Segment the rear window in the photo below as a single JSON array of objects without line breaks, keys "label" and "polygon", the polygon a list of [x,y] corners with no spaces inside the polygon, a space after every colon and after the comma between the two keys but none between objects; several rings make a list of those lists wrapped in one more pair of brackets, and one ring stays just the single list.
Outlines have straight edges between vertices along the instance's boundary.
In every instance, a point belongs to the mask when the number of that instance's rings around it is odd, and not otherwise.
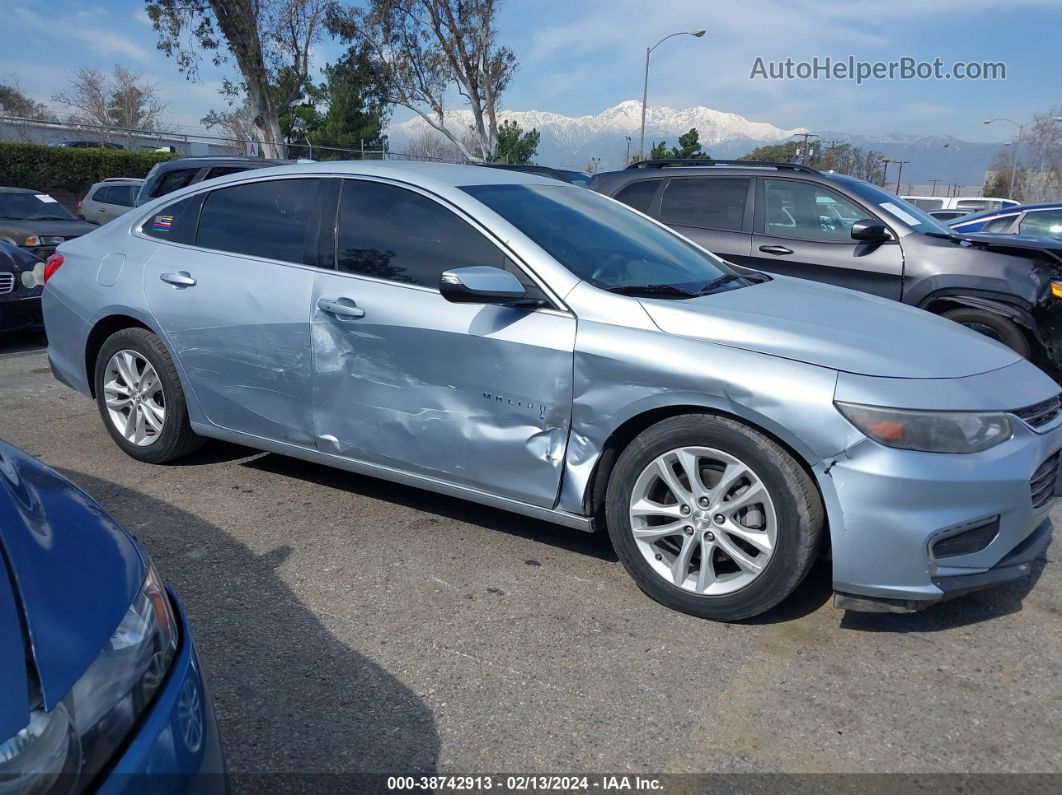
[{"label": "rear window", "polygon": [[310,222],[319,179],[277,179],[243,184],[211,191],[207,196],[201,213],[196,245],[205,248],[296,263],[303,263],[307,244],[311,226]]},{"label": "rear window", "polygon": [[643,213],[647,213],[653,198],[661,180],[657,179],[643,180],[630,183],[617,193],[614,198]]}]

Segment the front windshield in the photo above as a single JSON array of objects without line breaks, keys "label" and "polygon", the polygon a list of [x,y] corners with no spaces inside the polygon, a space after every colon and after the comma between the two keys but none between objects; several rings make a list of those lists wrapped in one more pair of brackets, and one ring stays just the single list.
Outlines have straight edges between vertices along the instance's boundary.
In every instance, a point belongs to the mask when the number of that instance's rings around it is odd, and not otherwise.
[{"label": "front windshield", "polygon": [[683,238],[619,204],[592,192],[574,186],[526,184],[466,186],[462,189],[507,220],[578,277],[600,288],[618,291],[643,287],[655,288],[647,292],[663,294],[668,290],[699,294],[707,285],[724,277],[740,278],[721,260],[697,248]]},{"label": "front windshield", "polygon": [[913,204],[870,183],[862,181],[853,181],[847,186],[861,198],[884,212],[887,218],[899,219],[912,229],[918,232],[948,236],[954,235],[954,231],[945,226],[926,212]]},{"label": "front windshield", "polygon": [[0,217],[9,219],[30,220],[77,220],[68,212],[53,198],[45,194],[23,193],[0,193]]}]

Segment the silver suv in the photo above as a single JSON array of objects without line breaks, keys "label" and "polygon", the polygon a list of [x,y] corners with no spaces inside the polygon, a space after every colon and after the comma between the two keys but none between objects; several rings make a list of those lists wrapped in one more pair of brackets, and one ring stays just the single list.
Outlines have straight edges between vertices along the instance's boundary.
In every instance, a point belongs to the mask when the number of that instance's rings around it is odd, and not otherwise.
[{"label": "silver suv", "polygon": [[881,297],[730,265],[666,227],[610,198],[533,174],[441,164],[347,162],[300,165],[241,173],[182,189],[60,248],[47,264],[43,302],[52,368],[60,380],[96,400],[103,425],[123,452],[153,465],[178,459],[210,436],[470,500],[585,531],[607,530],[623,564],[643,591],[666,605],[699,616],[731,621],[759,614],[787,598],[828,548],[840,605],[860,609],[915,609],[959,593],[1025,576],[1049,541],[1062,433],[1058,385],[1016,352],[950,321]]},{"label": "silver suv", "polygon": [[134,206],[136,196],[144,179],[133,178],[109,178],[92,185],[78,205],[78,210],[85,220],[99,224],[104,224],[127,212]]}]

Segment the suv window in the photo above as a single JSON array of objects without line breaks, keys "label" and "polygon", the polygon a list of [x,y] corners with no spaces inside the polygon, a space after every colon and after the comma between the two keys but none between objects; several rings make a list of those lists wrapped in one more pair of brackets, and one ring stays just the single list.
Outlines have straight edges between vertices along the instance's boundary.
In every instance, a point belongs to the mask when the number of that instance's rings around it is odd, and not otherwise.
[{"label": "suv window", "polygon": [[1049,210],[1028,212],[1019,224],[1019,233],[1024,234],[1057,237],[1062,237],[1062,208]]},{"label": "suv window", "polygon": [[750,178],[732,177],[687,177],[671,179],[665,188],[661,201],[660,220],[668,224],[738,231],[742,229]]},{"label": "suv window", "polygon": [[138,187],[135,185],[123,185],[121,186],[111,186],[97,190],[92,200],[127,207],[132,207]]},{"label": "suv window", "polygon": [[309,231],[319,179],[278,179],[243,184],[214,190],[208,194],[202,209],[196,243],[200,247],[297,263],[303,263]]},{"label": "suv window", "polygon": [[344,180],[339,209],[337,264],[341,271],[438,289],[441,273],[454,268],[481,265],[505,268],[506,258],[500,249],[456,214],[431,199],[408,190],[380,183]]},{"label": "suv window", "polygon": [[907,197],[906,200],[915,206],[925,210],[943,209],[944,202],[944,198],[935,198]]},{"label": "suv window", "polygon": [[156,198],[162,196],[191,184],[199,170],[197,167],[192,169],[178,169],[165,173],[155,184],[151,189],[150,198]]},{"label": "suv window", "polygon": [[190,244],[194,242],[200,207],[204,197],[202,193],[185,198],[157,211],[142,222],[141,232],[151,237],[172,242]]},{"label": "suv window", "polygon": [[218,166],[210,169],[204,178],[204,180],[250,170],[246,167],[238,166]]},{"label": "suv window", "polygon": [[793,180],[764,179],[765,211],[764,226],[766,235],[827,242],[843,242],[852,243],[851,228],[853,222],[866,216],[866,212],[834,192],[821,186]]},{"label": "suv window", "polygon": [[652,200],[661,181],[660,179],[638,180],[627,185],[614,196],[614,198],[643,213],[647,213]]}]

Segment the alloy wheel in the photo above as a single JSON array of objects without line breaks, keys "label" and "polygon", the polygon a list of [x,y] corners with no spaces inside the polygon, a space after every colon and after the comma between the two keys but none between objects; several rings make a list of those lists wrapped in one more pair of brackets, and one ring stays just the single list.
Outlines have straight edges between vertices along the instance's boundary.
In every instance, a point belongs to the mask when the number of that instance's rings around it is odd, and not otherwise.
[{"label": "alloy wheel", "polygon": [[751,467],[728,453],[708,447],[683,447],[662,454],[647,465],[634,483],[629,510],[631,528],[637,548],[654,572],[668,583],[695,594],[713,596],[731,593],[749,585],[764,572],[776,548],[778,523],[774,503],[764,483]]},{"label": "alloy wheel", "polygon": [[103,383],[104,397],[108,415],[116,430],[128,441],[139,446],[148,446],[158,439],[164,428],[166,412],[165,397],[159,376],[151,364],[141,353],[126,349],[117,352],[108,360]]}]

